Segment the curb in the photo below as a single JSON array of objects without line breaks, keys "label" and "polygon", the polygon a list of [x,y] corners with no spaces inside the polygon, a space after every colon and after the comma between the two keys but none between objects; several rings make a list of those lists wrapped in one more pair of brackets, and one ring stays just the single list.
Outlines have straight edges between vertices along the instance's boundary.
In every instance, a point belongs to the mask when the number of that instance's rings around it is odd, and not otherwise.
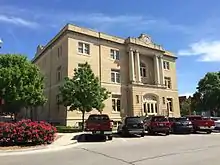
[{"label": "curb", "polygon": [[3,156],[7,156],[20,155],[33,154],[37,153],[52,152],[63,150],[71,148],[79,143],[76,142],[78,141],[74,141],[74,142],[61,146],[54,146],[50,145],[42,147],[38,147],[34,148],[24,149],[10,150],[0,151],[0,157]]}]

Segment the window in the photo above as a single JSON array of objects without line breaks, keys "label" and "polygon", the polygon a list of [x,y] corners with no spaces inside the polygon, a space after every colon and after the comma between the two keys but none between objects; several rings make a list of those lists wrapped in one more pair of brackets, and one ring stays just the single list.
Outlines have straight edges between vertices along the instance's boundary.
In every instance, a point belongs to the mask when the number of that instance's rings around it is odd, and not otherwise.
[{"label": "window", "polygon": [[144,63],[140,63],[140,73],[141,77],[146,77],[146,65]]},{"label": "window", "polygon": [[147,105],[147,112],[150,113],[151,112],[150,108],[150,104],[148,102]]},{"label": "window", "polygon": [[161,98],[163,99],[163,104],[165,104],[165,97]]},{"label": "window", "polygon": [[167,108],[168,112],[173,112],[173,99],[171,98],[167,98]]},{"label": "window", "polygon": [[62,46],[58,47],[58,57],[59,59],[62,55]]},{"label": "window", "polygon": [[170,77],[166,77],[164,78],[165,84],[165,85],[167,88],[171,89],[171,78]]},{"label": "window", "polygon": [[121,108],[121,98],[120,100],[121,96],[119,95],[112,95],[112,108],[113,112],[120,112]]},{"label": "window", "polygon": [[111,70],[111,82],[118,83],[120,83],[120,71],[118,70]]},{"label": "window", "polygon": [[163,61],[163,68],[167,70],[170,70],[170,63],[166,61]]},{"label": "window", "polygon": [[139,103],[140,102],[139,97],[139,95],[136,95],[136,103]]},{"label": "window", "polygon": [[119,60],[119,51],[117,50],[111,49],[110,51],[110,55],[112,59],[117,60]]},{"label": "window", "polygon": [[89,55],[90,53],[90,45],[86,43],[78,42],[78,52],[80,53]]},{"label": "window", "polygon": [[57,82],[59,82],[62,78],[62,74],[61,69],[62,69],[60,65],[57,69]]},{"label": "window", "polygon": [[59,95],[56,96],[57,107],[58,113],[60,109],[60,99]]}]

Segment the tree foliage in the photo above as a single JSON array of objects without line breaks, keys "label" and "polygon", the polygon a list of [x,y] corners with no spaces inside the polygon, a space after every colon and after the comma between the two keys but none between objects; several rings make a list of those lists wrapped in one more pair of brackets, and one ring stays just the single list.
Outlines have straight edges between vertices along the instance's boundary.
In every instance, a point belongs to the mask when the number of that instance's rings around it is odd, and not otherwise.
[{"label": "tree foliage", "polygon": [[67,107],[70,106],[69,110],[78,110],[82,112],[82,129],[84,129],[84,118],[85,112],[89,112],[90,111],[94,108],[100,111],[104,108],[104,104],[103,101],[107,99],[109,96],[109,92],[104,88],[102,87],[97,76],[96,78],[89,64],[86,62],[85,64],[81,64],[78,69],[74,69],[74,75],[72,78],[66,77],[63,85],[60,86],[60,94],[61,98],[60,103]]},{"label": "tree foliage", "polygon": [[180,112],[182,116],[189,115],[191,114],[191,98],[190,97],[185,100],[181,102],[180,107]]},{"label": "tree foliage", "polygon": [[220,72],[209,72],[200,80],[198,84],[197,91],[194,95],[194,100],[197,110],[201,111],[202,110],[209,111],[212,113],[213,111],[218,112],[220,109]]},{"label": "tree foliage", "polygon": [[3,110],[9,113],[15,113],[19,112],[21,107],[27,107],[31,106],[32,107],[44,104],[46,102],[46,98],[45,98],[43,93],[44,87],[44,78],[40,72],[40,71],[37,66],[31,63],[25,56],[14,54],[4,54],[0,55],[0,98],[4,99],[5,104]]}]

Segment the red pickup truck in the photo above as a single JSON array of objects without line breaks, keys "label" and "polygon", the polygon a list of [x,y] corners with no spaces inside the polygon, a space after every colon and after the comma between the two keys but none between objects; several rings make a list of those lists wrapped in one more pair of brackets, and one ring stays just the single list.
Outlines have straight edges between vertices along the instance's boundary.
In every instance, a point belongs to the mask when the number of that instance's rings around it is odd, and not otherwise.
[{"label": "red pickup truck", "polygon": [[145,127],[145,128],[148,132],[149,134],[162,133],[166,133],[164,134],[169,135],[170,133],[171,128],[170,123],[167,117],[163,116],[151,116],[153,117],[148,117],[144,119]]},{"label": "red pickup truck", "polygon": [[215,128],[215,124],[214,121],[210,120],[212,119],[206,118],[201,117],[203,116],[196,115],[192,115],[190,116],[186,116],[192,123],[193,127],[193,131],[195,132],[200,131],[208,133],[206,134],[211,134],[213,129]]},{"label": "red pickup truck", "polygon": [[113,135],[112,137],[113,132],[112,134],[113,121],[111,120],[110,119],[108,115],[104,114],[92,114],[92,116],[91,114],[87,120],[86,119],[85,126],[85,131],[88,132],[92,132],[93,135],[102,135],[107,137],[109,139],[107,140],[112,140]]}]

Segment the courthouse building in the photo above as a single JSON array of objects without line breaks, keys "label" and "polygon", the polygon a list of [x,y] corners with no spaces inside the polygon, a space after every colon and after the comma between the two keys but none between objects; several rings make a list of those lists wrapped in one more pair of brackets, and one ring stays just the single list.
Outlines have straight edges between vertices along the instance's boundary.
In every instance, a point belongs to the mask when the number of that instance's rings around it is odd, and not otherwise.
[{"label": "courthouse building", "polygon": [[[105,101],[105,107],[103,113],[107,114],[115,121],[120,121],[122,117],[129,116],[163,115],[172,116],[180,116],[176,72],[176,61],[177,57],[171,53],[167,51],[161,46],[153,42],[150,36],[142,34],[138,37],[129,37],[125,39],[113,36],[100,32],[76,26],[71,24],[67,24],[51,41],[44,46],[38,46],[33,62],[38,65],[45,77],[45,94],[48,100],[45,106],[38,108],[35,115],[37,119],[75,126],[81,123],[81,112],[77,111],[68,111],[68,108],[57,104],[59,87],[65,77],[72,77],[75,69],[82,63],[88,62],[96,76],[99,77],[102,86],[108,89],[111,93],[111,97]],[[95,109],[91,112],[86,114],[86,118],[90,113],[98,113]]]}]

